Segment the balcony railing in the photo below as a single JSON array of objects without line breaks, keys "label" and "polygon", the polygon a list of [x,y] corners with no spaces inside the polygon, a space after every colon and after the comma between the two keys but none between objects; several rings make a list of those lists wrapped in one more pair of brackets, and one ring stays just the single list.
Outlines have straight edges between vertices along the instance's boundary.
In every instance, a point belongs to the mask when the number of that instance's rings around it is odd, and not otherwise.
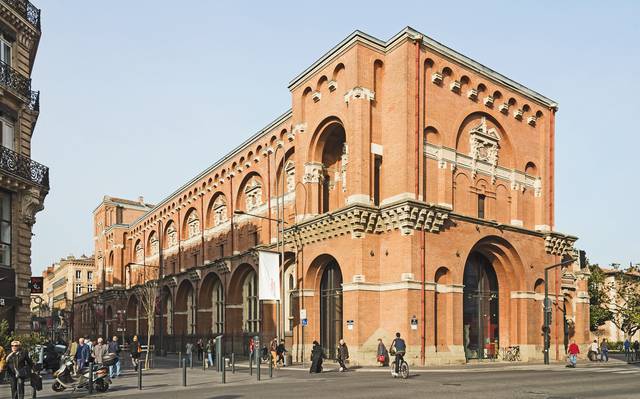
[{"label": "balcony railing", "polygon": [[49,168],[27,157],[0,145],[0,171],[7,174],[40,186],[49,189]]},{"label": "balcony railing", "polygon": [[30,100],[32,96],[31,85],[31,79],[26,77],[4,62],[0,62],[0,85],[1,85],[12,91],[19,96]]},{"label": "balcony railing", "polygon": [[41,23],[40,25],[41,15],[41,10],[37,8],[27,0],[0,0],[16,11],[19,15],[26,19],[30,23],[39,30],[41,29]]}]

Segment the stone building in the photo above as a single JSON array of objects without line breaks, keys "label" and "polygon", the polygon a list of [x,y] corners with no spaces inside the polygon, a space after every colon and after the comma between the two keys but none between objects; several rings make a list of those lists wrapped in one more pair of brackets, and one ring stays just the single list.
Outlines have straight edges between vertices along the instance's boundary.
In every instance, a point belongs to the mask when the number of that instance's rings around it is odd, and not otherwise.
[{"label": "stone building", "polygon": [[[343,337],[349,344],[353,363],[374,363],[378,337],[389,343],[397,330],[406,338],[410,363],[452,363],[493,356],[501,348],[519,344],[524,359],[542,359],[544,268],[572,256],[575,237],[554,231],[554,143],[557,103],[407,27],[386,42],[356,30],[290,82],[292,108],[151,208],[141,202],[126,221],[104,201],[94,213],[97,266],[105,274],[106,324],[130,334],[144,334],[146,322],[132,286],[161,274],[160,308],[155,323],[155,343],[176,351],[186,337],[224,334],[238,354],[250,335],[284,336],[296,361],[308,356],[312,340],[320,341],[329,357],[335,356],[336,342]],[[581,343],[588,342],[588,302],[585,274],[576,264],[550,272],[549,291],[553,300],[552,357],[562,358],[564,333],[562,309],[566,306],[570,337]],[[284,227],[284,264],[281,270],[281,303],[259,301],[256,249],[278,250],[280,225]]]},{"label": "stone building", "polygon": [[[626,296],[619,290],[620,285],[618,277],[622,274],[626,274],[628,286],[623,285],[624,289],[628,289],[635,286],[637,290],[640,290],[640,274],[636,267],[632,270],[626,270],[606,268],[601,268],[604,275],[604,286],[608,290],[609,300],[613,303],[623,304],[622,298]],[[628,336],[624,331],[619,328],[610,320],[598,328],[593,334],[595,338],[605,338],[611,342],[621,341],[622,342],[626,339],[630,339],[630,341],[640,340],[640,331],[635,332],[632,336]],[[622,312],[616,312],[612,304],[610,308],[619,319]]]},{"label": "stone building", "polygon": [[0,235],[0,319],[8,320],[11,330],[22,333],[30,331],[30,292],[28,285],[31,275],[31,238],[36,213],[43,209],[44,199],[49,190],[49,169],[31,159],[31,143],[39,113],[39,92],[32,90],[30,77],[41,35],[40,22],[40,11],[27,0],[0,0],[0,199],[1,230]]},{"label": "stone building", "polygon": [[66,337],[70,333],[72,305],[75,298],[96,290],[98,282],[95,264],[93,256],[88,257],[84,255],[77,257],[71,255],[46,268],[43,274],[43,296],[46,303],[51,314],[52,320],[49,327],[53,329],[59,335]]}]

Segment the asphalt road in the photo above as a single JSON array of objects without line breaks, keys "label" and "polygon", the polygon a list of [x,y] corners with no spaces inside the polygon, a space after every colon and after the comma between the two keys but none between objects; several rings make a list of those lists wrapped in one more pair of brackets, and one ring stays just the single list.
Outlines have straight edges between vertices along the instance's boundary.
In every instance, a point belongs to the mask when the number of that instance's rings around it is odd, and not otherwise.
[{"label": "asphalt road", "polygon": [[[559,365],[496,365],[489,367],[464,367],[453,369],[429,369],[414,371],[408,380],[393,379],[386,369],[362,369],[341,373],[337,372],[330,363],[324,373],[311,375],[300,367],[274,371],[274,377],[269,379],[267,369],[262,369],[262,381],[258,382],[244,369],[235,374],[227,373],[227,385],[220,384],[220,375],[213,371],[189,370],[189,387],[181,387],[181,376],[177,369],[158,368],[146,374],[144,388],[141,392],[136,389],[136,376],[131,372],[116,380],[108,393],[91,396],[103,398],[177,398],[181,399],[212,398],[220,399],[253,398],[390,398],[394,397],[411,398],[530,398],[534,399],[597,398],[640,398],[640,367],[619,362],[581,364],[577,369],[569,369]],[[45,382],[45,389],[38,394],[38,398],[80,398],[88,396],[86,392],[53,394],[49,382]],[[8,386],[2,386],[0,390],[0,398],[9,398]]]}]

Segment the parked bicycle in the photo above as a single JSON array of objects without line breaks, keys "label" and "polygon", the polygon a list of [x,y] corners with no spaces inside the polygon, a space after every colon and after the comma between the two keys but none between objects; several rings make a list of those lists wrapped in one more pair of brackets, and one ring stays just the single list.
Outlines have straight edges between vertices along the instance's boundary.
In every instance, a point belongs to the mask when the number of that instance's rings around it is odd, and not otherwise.
[{"label": "parked bicycle", "polygon": [[520,347],[518,346],[510,346],[502,349],[502,359],[506,361],[519,361],[521,360],[520,353]]}]

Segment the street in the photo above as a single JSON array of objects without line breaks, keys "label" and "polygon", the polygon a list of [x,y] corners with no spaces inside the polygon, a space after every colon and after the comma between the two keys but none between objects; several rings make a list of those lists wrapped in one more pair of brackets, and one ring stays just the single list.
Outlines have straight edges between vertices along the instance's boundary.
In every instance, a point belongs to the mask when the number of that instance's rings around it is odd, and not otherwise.
[{"label": "street", "polygon": [[[323,374],[310,374],[301,365],[274,371],[273,379],[269,378],[267,366],[261,369],[261,382],[256,381],[255,369],[253,376],[249,375],[246,364],[241,364],[236,373],[227,372],[225,385],[220,384],[220,374],[212,370],[203,371],[198,366],[188,370],[188,387],[182,387],[182,370],[175,368],[177,361],[163,359],[154,370],[145,372],[142,391],[137,390],[137,377],[128,367],[123,377],[116,379],[108,392],[104,394],[93,394],[97,398],[182,398],[187,394],[189,399],[202,398],[339,398],[343,397],[360,398],[418,397],[449,398],[533,398],[537,399],[552,398],[640,398],[640,364],[630,365],[615,359],[607,363],[590,363],[580,362],[577,369],[570,369],[561,364],[546,366],[539,364],[519,364],[499,363],[413,370],[408,380],[393,379],[386,368],[362,368],[342,373],[338,372],[335,363],[327,362]],[[85,392],[69,393],[52,393],[50,379],[45,379],[44,390],[38,393],[38,398],[80,398],[90,396]],[[8,386],[3,386],[0,398],[9,398]]]}]

